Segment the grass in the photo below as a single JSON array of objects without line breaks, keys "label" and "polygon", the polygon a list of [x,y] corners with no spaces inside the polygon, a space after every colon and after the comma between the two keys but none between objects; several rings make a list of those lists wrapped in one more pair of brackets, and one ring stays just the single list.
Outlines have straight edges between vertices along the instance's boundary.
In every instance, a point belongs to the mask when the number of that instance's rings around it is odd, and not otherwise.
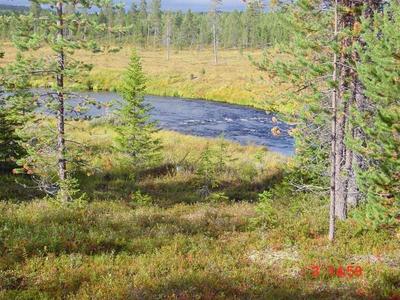
[{"label": "grass", "polygon": [[[399,231],[387,230],[376,232],[358,232],[353,221],[338,223],[337,243],[331,245],[327,239],[327,200],[316,195],[291,193],[282,180],[287,159],[255,146],[242,146],[216,139],[204,139],[163,131],[158,133],[164,144],[163,160],[156,165],[136,172],[134,168],[121,162],[123,158],[113,150],[112,138],[115,133],[110,125],[98,120],[74,122],[68,130],[77,140],[86,144],[87,166],[74,171],[80,180],[81,188],[87,195],[87,201],[63,205],[50,199],[44,199],[20,187],[16,198],[9,191],[16,177],[2,175],[0,189],[0,284],[0,298],[5,299],[398,299],[400,284]],[[202,180],[199,174],[200,158],[206,149],[212,148],[218,161],[222,152],[227,166],[216,173],[218,184],[212,190],[212,197],[203,197],[198,193]],[[332,265],[337,267],[355,264],[364,268],[362,277],[344,278],[331,277],[325,271],[315,279],[308,268],[312,265],[318,265],[324,269]],[[259,204],[257,194],[267,189],[268,206]],[[172,165],[179,169],[163,168]]]},{"label": "grass", "polygon": [[[321,218],[312,222],[298,233],[297,227],[313,217],[310,211],[297,220],[291,219],[266,231],[250,228],[248,220],[255,215],[254,206],[248,203],[230,204],[179,204],[169,208],[147,207],[134,209],[124,202],[93,202],[84,207],[58,207],[53,204],[42,200],[24,204],[1,204],[1,222],[4,236],[0,283],[4,299],[24,298],[115,299],[224,299],[228,298],[245,299],[377,299],[393,296],[399,283],[395,243],[387,241],[390,236],[383,234],[356,237],[342,233],[339,242],[342,246],[331,247],[327,241],[314,234],[319,231],[323,233]],[[309,265],[345,265],[355,262],[363,266],[364,274],[361,278],[339,279],[325,276],[315,280],[306,269]],[[384,255],[388,262],[367,262],[360,259],[370,253]],[[307,204],[316,204],[317,210],[323,209],[319,202],[308,199]],[[293,217],[293,213],[282,213],[282,217],[288,218]],[[293,244],[288,244],[288,238],[293,238]]]},{"label": "grass", "polygon": [[[154,95],[213,100],[270,110],[274,110],[287,114],[292,114],[298,110],[300,104],[284,100],[276,101],[277,96],[287,88],[283,85],[278,86],[272,83],[267,73],[258,70],[250,61],[248,57],[252,56],[256,60],[261,58],[262,52],[258,50],[241,52],[237,50],[223,50],[219,51],[219,65],[214,65],[212,51],[207,49],[200,51],[194,51],[185,50],[173,53],[170,60],[166,60],[166,55],[165,51],[139,50],[139,54],[142,58],[144,70],[148,77],[147,92]],[[121,75],[128,64],[132,48],[124,47],[121,51],[114,53],[104,53],[94,54],[84,51],[78,51],[75,56],[86,63],[94,64],[94,68],[89,75],[79,79],[79,83],[72,86],[77,89],[101,91],[116,91],[121,80]],[[2,64],[14,61],[16,51],[9,43],[5,43],[4,49],[6,54]],[[33,83],[37,86],[50,86],[52,81],[40,80]],[[42,49],[35,55],[51,55],[50,50]]]},{"label": "grass", "polygon": [[[267,152],[263,147],[251,145],[245,147],[235,143],[230,143],[222,139],[206,139],[177,133],[170,131],[161,131],[156,134],[163,142],[162,161],[146,169],[133,172],[135,169],[127,163],[123,156],[116,151],[113,139],[115,133],[113,125],[98,119],[91,121],[79,121],[69,122],[66,129],[67,135],[65,140],[76,140],[79,144],[69,143],[69,150],[73,157],[87,158],[84,166],[72,170],[80,180],[84,192],[94,199],[111,200],[130,199],[132,193],[139,189],[160,201],[164,200],[170,204],[173,198],[177,203],[183,202],[192,203],[199,199],[197,192],[202,184],[202,179],[198,176],[197,171],[202,163],[201,156],[208,149],[213,151],[211,159],[215,161],[221,160],[228,165],[218,175],[216,192],[226,193],[228,197],[238,200],[247,199],[257,200],[257,194],[267,186],[282,179],[283,167],[288,158],[275,153]],[[49,120],[40,125],[39,131],[37,125],[33,127],[34,133],[46,130]],[[56,156],[46,158],[53,161],[52,165],[56,165]],[[133,178],[138,178],[136,186],[132,184]],[[41,170],[37,168],[36,173],[40,174]]]}]

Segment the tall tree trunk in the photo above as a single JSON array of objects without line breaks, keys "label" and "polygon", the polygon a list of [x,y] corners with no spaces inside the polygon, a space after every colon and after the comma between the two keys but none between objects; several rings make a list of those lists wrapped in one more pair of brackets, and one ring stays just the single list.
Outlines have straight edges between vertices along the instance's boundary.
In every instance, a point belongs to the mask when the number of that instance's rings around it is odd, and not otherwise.
[{"label": "tall tree trunk", "polygon": [[340,60],[341,70],[339,80],[338,79],[339,85],[337,101],[337,112],[336,135],[335,165],[335,195],[336,199],[335,214],[341,221],[347,218],[347,205],[346,201],[347,197],[347,192],[346,188],[347,184],[347,176],[345,166],[347,151],[345,140],[347,124],[348,120],[347,115],[349,109],[348,102],[345,98],[345,95],[348,90],[348,71],[346,66],[344,66],[347,60],[345,54],[342,54]]},{"label": "tall tree trunk", "polygon": [[214,19],[213,26],[213,41],[214,57],[214,62],[216,66],[218,63],[218,48],[217,33],[216,22]]},{"label": "tall tree trunk", "polygon": [[150,27],[148,23],[147,26],[147,34],[146,43],[146,47],[150,46],[149,45],[150,39]]},{"label": "tall tree trunk", "polygon": [[[58,141],[57,145],[58,151],[58,171],[60,181],[65,181],[67,175],[66,172],[66,159],[65,155],[66,151],[65,140],[65,122],[64,99],[64,77],[65,61],[64,52],[61,46],[61,48],[58,52],[57,58],[58,70],[56,78],[57,82],[57,96],[58,102],[57,119]],[[56,6],[58,20],[57,22],[58,30],[57,38],[60,43],[64,39],[63,20],[63,3],[59,1]]]},{"label": "tall tree trunk", "polygon": [[362,92],[362,85],[360,81],[355,66],[359,58],[356,50],[352,48],[356,42],[360,42],[360,38],[358,35],[360,25],[361,13],[364,5],[366,5],[364,17],[368,18],[372,18],[374,14],[382,4],[383,0],[371,0],[367,1],[349,0],[340,0],[339,2],[343,7],[339,23],[342,29],[353,32],[342,39],[340,46],[341,57],[339,61],[341,70],[339,80],[339,95],[337,101],[337,106],[338,110],[337,121],[336,158],[335,160],[336,178],[336,182],[335,186],[336,194],[336,200],[335,213],[338,218],[342,220],[347,218],[348,206],[357,204],[360,198],[359,191],[357,187],[355,169],[357,165],[362,163],[362,159],[353,153],[352,146],[346,143],[346,137],[355,139],[355,128],[353,128],[351,112],[354,107],[362,107],[366,100]]},{"label": "tall tree trunk", "polygon": [[158,28],[154,28],[153,39],[153,48],[156,49],[156,42],[158,34],[157,29]]},{"label": "tall tree trunk", "polygon": [[166,39],[167,47],[167,60],[170,60],[170,49],[171,33],[171,22],[170,18],[168,18],[167,23],[167,35]]},{"label": "tall tree trunk", "polygon": [[[335,213],[338,219],[343,220],[347,218],[348,206],[348,195],[349,175],[352,171],[352,153],[346,144],[346,136],[350,127],[350,118],[349,114],[351,109],[352,99],[351,85],[354,74],[352,67],[352,54],[348,51],[353,45],[354,41],[352,35],[344,36],[340,44],[340,57],[339,61],[340,67],[340,73],[338,81],[339,85],[338,91],[337,106],[338,110],[337,117],[337,129],[336,152],[335,166],[336,170],[336,181],[335,185],[336,195],[336,202]],[[341,0],[342,6],[346,8],[340,15],[339,22],[342,30],[352,30],[355,22],[355,14],[354,5],[360,5],[351,0]]]},{"label": "tall tree trunk", "polygon": [[[348,178],[347,187],[347,201],[349,208],[353,207],[358,205],[360,198],[360,194],[359,190],[357,186],[356,177],[356,169],[361,166],[361,162],[356,154],[352,149],[349,150],[346,157],[346,170]],[[349,105],[357,107],[358,106],[357,102],[365,100],[360,98],[364,98],[364,96],[360,94],[362,87],[357,75],[354,71],[351,87],[352,91],[351,104]],[[349,133],[352,140],[356,139],[356,129],[352,123],[353,122],[349,122],[348,135]]]},{"label": "tall tree trunk", "polygon": [[[332,105],[331,126],[331,168],[330,195],[330,207],[329,236],[329,240],[332,241],[335,239],[335,225],[336,187],[336,170],[335,166],[336,158],[336,140],[337,130],[336,126],[337,120],[337,88],[336,84],[337,80],[337,55],[335,51],[333,59],[333,72],[332,79],[335,84],[332,94],[332,100],[331,107]],[[335,10],[334,23],[334,32],[335,40],[337,40],[338,30],[338,13],[337,0],[336,0],[334,10]]]}]

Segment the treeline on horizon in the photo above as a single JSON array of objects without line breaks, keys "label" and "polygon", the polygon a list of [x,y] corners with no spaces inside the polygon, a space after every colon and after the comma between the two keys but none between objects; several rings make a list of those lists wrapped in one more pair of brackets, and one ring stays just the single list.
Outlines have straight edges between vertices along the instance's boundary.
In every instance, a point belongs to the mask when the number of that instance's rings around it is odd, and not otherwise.
[{"label": "treeline on horizon", "polygon": [[0,4],[0,15],[10,15],[16,12],[27,12],[29,11],[29,7],[25,6],[16,5]]},{"label": "treeline on horizon", "polygon": [[[169,43],[174,49],[202,49],[213,45],[214,41],[213,28],[215,21],[214,12],[172,11],[162,11],[161,6],[161,0],[154,0],[149,2],[141,0],[137,3],[133,2],[129,9],[123,5],[116,5],[106,4],[94,12],[87,9],[75,8],[71,5],[66,5],[66,11],[78,10],[80,14],[85,14],[93,21],[86,24],[79,24],[79,28],[76,28],[83,39],[94,39],[101,43],[120,44],[131,43],[145,47],[161,48]],[[287,26],[283,26],[282,10],[278,8],[267,12],[261,2],[255,1],[248,5],[244,11],[221,12],[218,7],[218,19],[216,23],[218,47],[229,49],[265,48],[289,39],[290,33]],[[7,40],[11,38],[18,21],[17,15],[32,13],[39,23],[41,18],[51,13],[51,9],[45,9],[35,2],[31,2],[30,7],[20,7],[24,9],[15,9],[19,7],[0,6],[0,39]],[[92,27],[92,22],[104,27],[105,30],[100,32]],[[32,24],[34,32],[38,33],[39,27]]]}]

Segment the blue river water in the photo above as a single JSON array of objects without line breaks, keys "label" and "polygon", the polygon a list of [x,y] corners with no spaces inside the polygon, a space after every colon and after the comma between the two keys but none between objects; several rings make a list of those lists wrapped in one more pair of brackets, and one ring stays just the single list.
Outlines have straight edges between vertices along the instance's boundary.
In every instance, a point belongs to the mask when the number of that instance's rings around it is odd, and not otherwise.
[{"label": "blue river water", "polygon": [[[275,115],[262,110],[241,106],[209,101],[156,96],[146,96],[146,102],[152,107],[151,114],[152,119],[158,122],[158,126],[163,129],[171,130],[187,134],[204,137],[218,137],[223,136],[225,139],[234,141],[244,145],[249,144],[262,145],[267,147],[271,151],[278,152],[287,156],[293,155],[294,151],[294,140],[287,132],[294,127],[276,119]],[[84,94],[100,103],[106,103],[120,99],[116,93],[108,92],[89,92]],[[87,113],[90,117],[103,116],[112,112],[112,108],[99,107],[97,108],[93,107]],[[271,131],[274,127],[278,127],[280,131],[280,136],[275,136]]]}]

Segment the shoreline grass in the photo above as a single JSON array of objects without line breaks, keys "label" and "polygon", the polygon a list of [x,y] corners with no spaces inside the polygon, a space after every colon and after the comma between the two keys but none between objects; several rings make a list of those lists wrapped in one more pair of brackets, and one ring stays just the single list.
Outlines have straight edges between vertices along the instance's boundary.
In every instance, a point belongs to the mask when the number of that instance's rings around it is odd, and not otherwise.
[{"label": "shoreline grass", "polygon": [[[248,56],[252,56],[256,60],[261,58],[263,52],[259,50],[244,51],[242,54],[239,50],[220,50],[220,62],[217,66],[213,64],[212,51],[207,49],[201,51],[189,50],[176,51],[171,56],[170,61],[166,60],[164,51],[158,50],[139,49],[138,53],[142,58],[143,68],[148,77],[147,91],[149,95],[179,97],[184,98],[210,100],[247,106],[265,110],[274,111],[288,115],[294,114],[297,110],[299,104],[289,102],[285,100],[278,102],[270,100],[280,94],[285,88],[284,84],[279,89],[274,85],[266,72],[259,71],[250,61]],[[95,66],[86,78],[79,78],[77,83],[71,85],[72,89],[81,90],[106,91],[117,91],[121,76],[128,63],[132,47],[126,46],[118,52],[94,54],[86,51],[77,51],[75,57]],[[7,42],[4,47],[6,54],[2,64],[7,64],[15,59],[16,50]],[[35,87],[46,87],[51,86],[52,80],[46,80],[40,79],[32,82]],[[50,49],[41,49],[33,55],[40,55],[44,57],[51,54]]]}]

